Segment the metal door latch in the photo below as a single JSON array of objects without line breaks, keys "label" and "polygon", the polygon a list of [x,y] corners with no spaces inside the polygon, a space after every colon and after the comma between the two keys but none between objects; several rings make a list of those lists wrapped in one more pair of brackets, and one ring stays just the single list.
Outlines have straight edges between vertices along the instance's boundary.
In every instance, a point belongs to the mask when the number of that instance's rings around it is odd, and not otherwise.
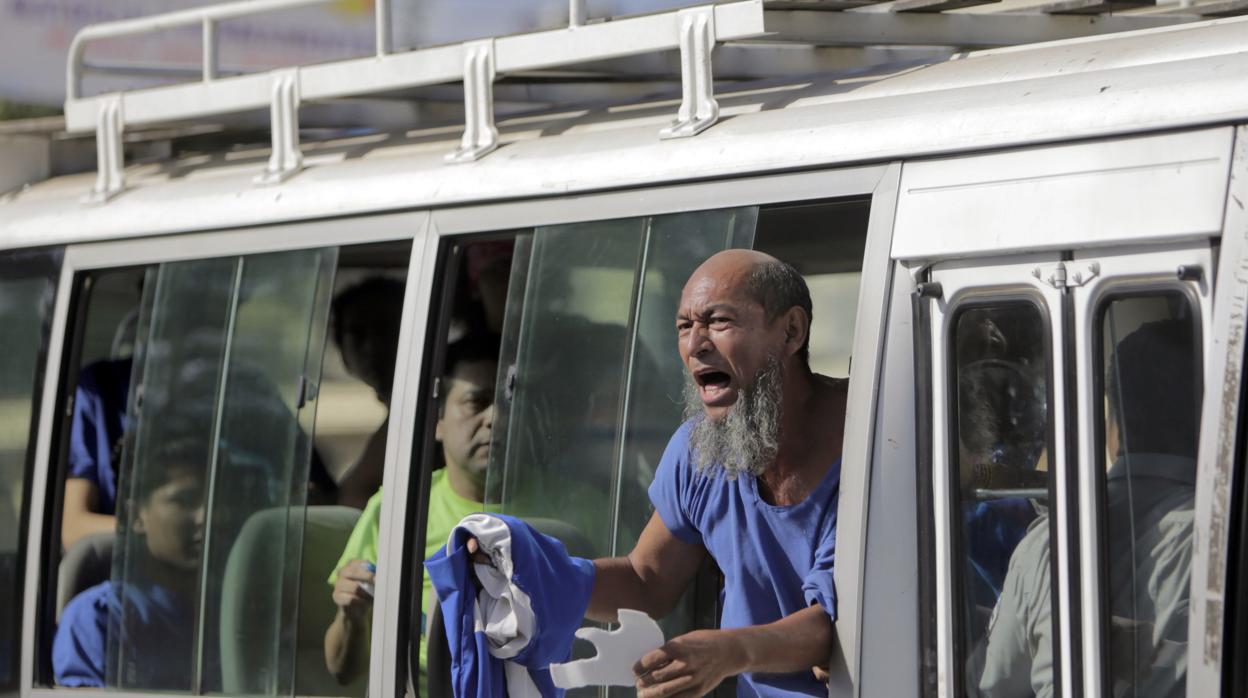
[{"label": "metal door latch", "polygon": [[1058,290],[1082,286],[1099,276],[1101,271],[1099,263],[1093,262],[1086,265],[1079,265],[1069,269],[1066,262],[1060,262],[1051,268],[1037,267],[1032,271],[1032,276]]}]

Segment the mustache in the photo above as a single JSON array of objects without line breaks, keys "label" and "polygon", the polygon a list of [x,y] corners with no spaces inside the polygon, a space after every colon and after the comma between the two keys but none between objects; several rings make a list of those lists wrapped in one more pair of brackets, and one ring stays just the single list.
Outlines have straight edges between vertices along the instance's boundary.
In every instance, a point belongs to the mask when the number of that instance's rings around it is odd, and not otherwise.
[{"label": "mustache", "polygon": [[759,371],[752,386],[739,392],[737,400],[721,419],[713,419],[707,416],[693,377],[686,372],[684,418],[692,424],[690,435],[691,456],[698,471],[708,471],[732,479],[743,474],[754,476],[761,474],[773,461],[778,450],[780,431],[783,383],[782,366],[773,354]]}]

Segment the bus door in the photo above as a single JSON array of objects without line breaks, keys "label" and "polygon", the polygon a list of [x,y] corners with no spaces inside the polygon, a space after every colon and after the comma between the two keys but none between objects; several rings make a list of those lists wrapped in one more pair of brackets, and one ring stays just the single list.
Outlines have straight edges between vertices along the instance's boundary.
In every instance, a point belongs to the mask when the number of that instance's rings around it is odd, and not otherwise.
[{"label": "bus door", "polygon": [[923,695],[972,696],[1182,695],[1187,681],[1190,589],[1206,552],[1192,520],[1196,511],[1197,442],[1211,314],[1216,242],[1227,211],[1241,209],[1226,195],[1235,135],[1229,127],[1035,147],[911,163],[903,167],[892,253],[913,274],[919,446],[920,566],[920,626],[931,653],[924,661]]},{"label": "bus door", "polygon": [[1211,318],[1213,253],[1206,240],[1180,244],[1078,251],[1065,263],[1077,355],[1078,453],[1076,457],[1079,531],[1078,592],[1080,596],[1083,685],[1086,695],[1180,695],[1185,691],[1191,578],[1196,547],[1193,525],[1201,402],[1209,346],[1203,337]]},{"label": "bus door", "polygon": [[[1069,622],[1067,551],[1069,511],[1066,426],[1067,358],[1061,351],[1063,294],[1033,272],[1060,262],[1056,253],[1006,259],[949,262],[935,265],[918,287],[930,332],[931,416],[930,485],[934,540],[937,663],[941,695],[977,695],[980,688],[998,687],[1013,696],[1012,681],[1027,687],[1031,674],[1023,665],[1068,666],[1070,648],[1058,630]],[[1026,614],[1034,614],[1032,643],[1009,647],[1000,639],[1016,633]],[[1026,579],[1007,589],[1010,566],[1021,564],[1026,557]],[[1060,675],[1051,673],[1046,680],[1057,683]]]},{"label": "bus door", "polygon": [[1210,319],[1212,251],[1206,240],[1187,243],[1064,252],[935,264],[917,291],[927,302],[932,388],[931,482],[934,543],[937,657],[946,695],[1173,695],[1186,684],[1189,591],[1193,561],[1197,441],[1205,352],[1202,334]]}]

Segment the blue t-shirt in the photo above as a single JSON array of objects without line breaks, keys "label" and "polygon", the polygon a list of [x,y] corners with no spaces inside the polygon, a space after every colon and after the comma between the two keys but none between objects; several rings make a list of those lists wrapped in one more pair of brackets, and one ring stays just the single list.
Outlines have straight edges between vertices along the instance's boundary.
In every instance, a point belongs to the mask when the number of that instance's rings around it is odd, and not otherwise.
[{"label": "blue t-shirt", "polygon": [[75,394],[71,427],[68,477],[88,480],[96,484],[99,492],[99,514],[115,515],[117,480],[115,457],[120,452],[119,445],[126,426],[126,409],[131,377],[131,358],[94,362],[81,370]]},{"label": "blue t-shirt", "polygon": [[[794,506],[774,506],[761,499],[755,478],[743,475],[731,480],[720,471],[697,471],[690,457],[689,435],[691,426],[688,422],[677,431],[668,444],[648,494],[666,527],[681,541],[706,547],[725,577],[721,628],[732,628],[771,623],[818,602],[834,621],[836,617],[836,596],[833,577],[840,467],[839,458],[808,498]],[[826,696],[828,688],[808,671],[789,674],[742,674],[737,682],[739,696]]]},{"label": "blue t-shirt", "polygon": [[1012,554],[1038,513],[1027,498],[1011,497],[974,503],[965,511],[964,522],[966,541],[966,560],[969,568],[968,581],[971,591],[971,598],[975,604],[990,609],[994,607],[1001,593]]},{"label": "blue t-shirt", "polygon": [[[58,685],[69,687],[98,687],[123,685],[127,688],[186,691],[190,689],[195,619],[192,603],[157,585],[121,585],[108,580],[76,595],[65,607],[53,641],[52,660],[55,680]],[[109,633],[119,633],[113,644],[125,650],[118,668],[122,673],[120,677],[108,671]],[[123,606],[122,594],[115,593],[119,589],[125,589]]]}]

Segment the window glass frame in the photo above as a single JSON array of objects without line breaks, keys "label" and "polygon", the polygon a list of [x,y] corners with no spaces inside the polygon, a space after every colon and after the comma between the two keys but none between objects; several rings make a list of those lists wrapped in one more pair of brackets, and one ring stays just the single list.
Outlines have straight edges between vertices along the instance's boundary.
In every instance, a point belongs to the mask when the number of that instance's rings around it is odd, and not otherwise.
[{"label": "window glass frame", "polygon": [[[842,471],[837,553],[838,619],[834,629],[837,639],[832,684],[848,686],[857,680],[865,657],[860,658],[862,596],[868,516],[867,505],[874,440],[877,382],[884,350],[884,332],[893,267],[889,260],[901,164],[886,163],[794,174],[753,174],[741,177],[565,197],[434,209],[421,276],[426,280],[420,290],[430,310],[440,299],[442,284],[443,267],[438,254],[446,240],[535,227],[718,209],[856,198],[869,201],[869,216],[854,340],[855,370],[850,374],[850,400],[867,407],[847,417],[844,461],[869,464],[861,471],[852,468]],[[410,595],[411,546],[395,540],[390,554],[403,559],[402,571],[387,571],[402,619],[393,651],[400,654],[408,652],[411,608],[405,599]],[[420,482],[407,487],[406,508],[391,524],[424,537],[422,502],[428,487],[428,473],[419,474]],[[407,681],[406,659],[393,675],[376,677],[394,684],[382,685],[385,691],[401,690]],[[426,336],[421,361],[413,360],[413,367],[435,358],[435,344]],[[426,396],[433,385],[423,368],[417,395]],[[411,412],[422,410],[412,397]],[[883,269],[886,273],[868,274],[867,269]],[[408,486],[406,473],[397,481]],[[915,649],[918,653],[918,632],[914,634]],[[427,414],[415,423],[425,424]],[[434,318],[430,312],[417,317]],[[412,450],[413,458],[423,452]]]},{"label": "window glass frame", "polygon": [[[1095,624],[1097,636],[1096,651],[1100,664],[1101,690],[1108,696],[1111,690],[1110,633],[1111,602],[1107,597],[1110,588],[1109,557],[1105,553],[1109,548],[1109,525],[1107,507],[1106,421],[1108,417],[1105,406],[1106,392],[1105,373],[1108,368],[1104,363],[1105,350],[1104,321],[1109,308],[1118,300],[1174,297],[1181,298],[1189,311],[1194,340],[1193,355],[1199,365],[1196,377],[1197,409],[1203,404],[1205,352],[1205,328],[1202,316],[1200,298],[1189,285],[1174,281],[1148,281],[1126,278],[1107,283],[1088,303],[1092,309],[1091,342],[1091,387],[1093,397],[1090,436],[1094,447],[1093,478],[1095,507],[1091,513],[1094,526],[1097,588],[1100,596],[1100,611],[1095,619],[1083,621]],[[1085,425],[1088,419],[1080,419]]]},{"label": "window glass frame", "polygon": [[18,695],[29,672],[23,651],[25,626],[36,613],[28,603],[20,602],[30,597],[28,591],[31,587],[29,570],[32,559],[37,559],[40,546],[32,544],[31,530],[35,524],[33,503],[37,494],[37,464],[41,459],[39,436],[48,418],[44,405],[49,397],[45,387],[57,311],[63,295],[63,268],[65,247],[52,247],[0,251],[0,274],[7,280],[44,279],[51,295],[40,322],[40,338],[35,353],[29,396],[30,416],[21,468],[20,496],[14,565],[14,594],[10,602],[15,610],[12,627],[0,627],[9,645],[9,680],[0,685],[0,693]]},{"label": "window glass frame", "polygon": [[[1043,329],[1044,344],[1046,416],[1045,433],[1046,447],[1051,457],[1047,491],[1051,509],[1055,507],[1058,496],[1056,454],[1055,391],[1053,330],[1054,314],[1041,294],[1026,289],[1013,289],[1008,291],[972,290],[958,298],[944,311],[945,321],[943,330],[945,364],[941,369],[946,375],[944,400],[947,425],[946,476],[951,483],[960,483],[959,422],[959,407],[957,335],[959,320],[970,310],[1016,306],[1028,306],[1036,310]],[[969,648],[964,647],[965,589],[962,565],[953,565],[947,573],[952,587],[956,590],[953,608],[949,610],[953,626],[951,651],[955,658],[955,673],[953,679],[953,696],[966,695],[965,672]],[[950,487],[949,516],[944,523],[953,534],[950,538],[951,560],[964,560],[964,523],[961,519],[963,505],[959,487]],[[1057,568],[1054,563],[1050,566],[1051,584],[1051,619],[1053,630],[1054,697],[1061,695],[1061,644],[1060,619],[1058,599]],[[1058,535],[1056,516],[1050,515],[1048,520],[1050,557],[1055,560]],[[1058,322],[1063,311],[1057,309]]]},{"label": "window glass frame", "polygon": [[[412,280],[419,268],[429,221],[429,211],[417,211],[273,224],[225,230],[194,232],[165,236],[73,244],[65,248],[43,382],[35,469],[30,476],[35,488],[29,500],[31,526],[26,534],[29,550],[40,550],[38,561],[28,554],[25,566],[23,608],[38,610],[23,617],[21,644],[22,695],[48,698],[64,695],[65,689],[52,686],[51,666],[43,666],[46,653],[40,644],[45,627],[54,601],[57,557],[50,548],[60,543],[49,536],[58,530],[64,476],[51,454],[65,446],[67,432],[55,415],[64,414],[68,392],[71,396],[77,381],[69,374],[80,337],[76,323],[82,279],[90,272],[154,264],[386,242],[411,241],[413,254],[407,265],[409,280],[404,300],[404,326],[410,309]],[[409,351],[409,332],[400,334],[396,370],[403,366]],[[385,473],[388,479],[396,466],[395,447],[387,446]],[[151,694],[127,690],[109,690],[110,695],[139,696]],[[396,371],[396,391],[400,389]]]}]

